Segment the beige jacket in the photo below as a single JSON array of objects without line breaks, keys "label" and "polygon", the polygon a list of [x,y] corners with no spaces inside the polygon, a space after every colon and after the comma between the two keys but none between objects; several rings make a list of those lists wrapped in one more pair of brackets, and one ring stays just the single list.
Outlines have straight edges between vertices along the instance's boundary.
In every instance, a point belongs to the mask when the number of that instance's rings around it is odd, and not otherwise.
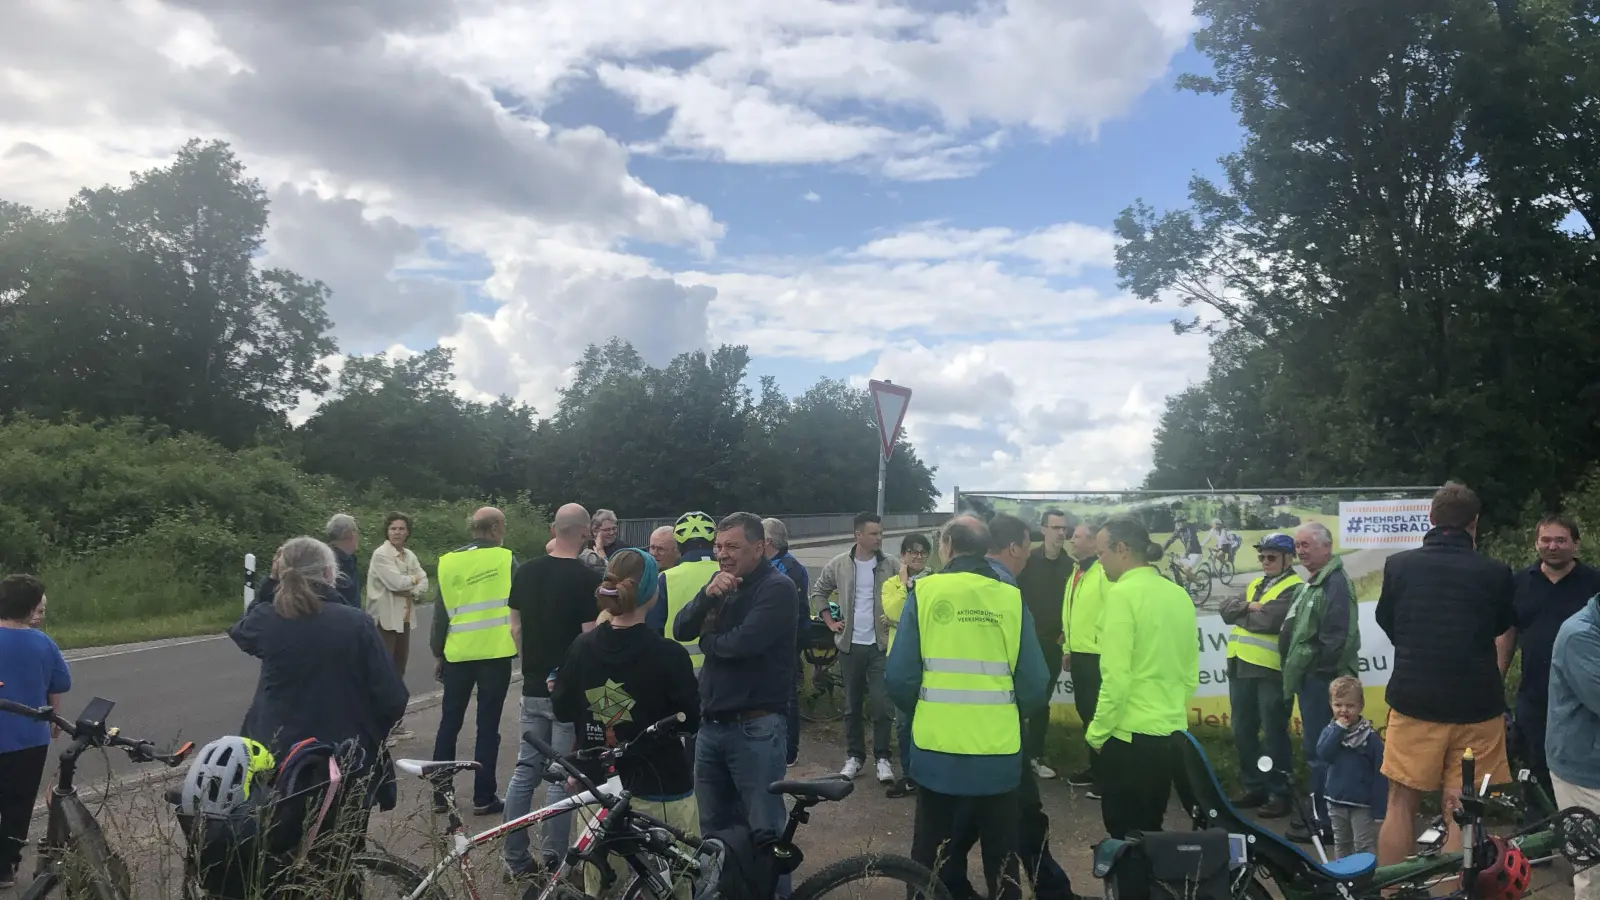
[{"label": "beige jacket", "polygon": [[836,647],[840,652],[847,653],[851,650],[854,613],[858,601],[872,604],[876,644],[880,650],[886,649],[887,640],[887,625],[883,612],[882,599],[883,585],[889,580],[897,577],[901,564],[897,557],[878,552],[875,566],[873,595],[869,598],[856,598],[855,546],[830,561],[811,584],[810,601],[813,611],[818,614],[827,607],[831,595],[837,593],[844,630],[834,635]]},{"label": "beige jacket", "polygon": [[413,605],[427,594],[429,581],[415,554],[409,548],[399,552],[386,540],[374,550],[369,565],[367,587],[367,610],[381,630],[403,632],[408,623],[415,624]]}]

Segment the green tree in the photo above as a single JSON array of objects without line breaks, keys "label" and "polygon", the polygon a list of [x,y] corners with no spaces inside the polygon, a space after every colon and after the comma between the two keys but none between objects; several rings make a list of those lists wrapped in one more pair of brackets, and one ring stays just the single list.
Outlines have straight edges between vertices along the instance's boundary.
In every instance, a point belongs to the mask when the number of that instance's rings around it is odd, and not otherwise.
[{"label": "green tree", "polygon": [[[1593,60],[1593,26],[1551,13],[1552,4],[1358,0],[1330,4],[1299,0],[1198,0],[1195,12],[1207,23],[1195,39],[1215,72],[1179,78],[1183,88],[1229,96],[1247,135],[1242,148],[1222,160],[1223,181],[1192,180],[1189,209],[1161,213],[1137,202],[1118,218],[1118,272],[1124,286],[1153,302],[1171,296],[1195,312],[1175,324],[1218,337],[1206,382],[1170,400],[1158,434],[1150,486],[1193,487],[1208,477],[1220,488],[1302,483],[1432,483],[1463,476],[1500,509],[1515,509],[1530,492],[1558,493],[1584,470],[1596,432],[1593,414],[1578,405],[1600,324],[1593,284],[1594,240],[1563,228],[1564,218],[1587,205],[1574,147],[1558,153],[1549,137],[1594,114],[1581,112],[1550,65]],[[1541,149],[1531,174],[1518,157],[1533,144]],[[1495,114],[1520,102],[1534,108],[1515,117]]]},{"label": "green tree", "polygon": [[283,270],[259,271],[254,263],[267,224],[267,202],[258,182],[248,177],[226,143],[187,143],[170,166],[135,174],[131,186],[81,191],[62,213],[39,213],[11,204],[0,205],[0,410],[28,412],[55,419],[72,412],[95,417],[134,416],[213,436],[234,447],[248,442],[262,425],[280,421],[302,391],[325,391],[327,373],[318,360],[334,351],[325,310],[327,288]]}]

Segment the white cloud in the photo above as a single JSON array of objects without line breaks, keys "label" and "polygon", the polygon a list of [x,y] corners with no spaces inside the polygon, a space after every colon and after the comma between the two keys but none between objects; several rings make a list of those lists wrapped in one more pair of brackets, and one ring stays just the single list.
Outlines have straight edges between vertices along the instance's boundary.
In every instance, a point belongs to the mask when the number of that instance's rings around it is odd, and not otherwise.
[{"label": "white cloud", "polygon": [[860,250],[862,256],[892,260],[941,260],[1004,257],[1035,263],[1051,274],[1078,275],[1085,267],[1108,268],[1113,266],[1117,239],[1109,230],[1076,223],[1061,223],[1023,234],[1004,227],[993,227],[975,230],[946,228],[938,223],[922,223],[891,236],[872,241]]},{"label": "white cloud", "polygon": [[[582,15],[567,3],[528,4],[482,0],[453,31],[403,42],[406,50],[484,82],[507,85],[538,108],[589,78],[628,99],[641,114],[666,116],[664,133],[643,147],[748,163],[827,163],[874,169],[892,178],[911,180],[958,177],[978,170],[1007,131],[1019,130],[1049,138],[1072,132],[1091,135],[1163,74],[1169,59],[1186,41],[1193,24],[1189,0],[977,0],[941,11],[879,0],[800,0],[784,4],[715,0],[689,6],[672,0],[612,0],[603,14]],[[921,120],[919,125],[889,125],[879,110]]]},{"label": "white cloud", "polygon": [[819,203],[822,199],[820,194],[813,190],[809,190],[803,195],[803,199],[811,203]]}]

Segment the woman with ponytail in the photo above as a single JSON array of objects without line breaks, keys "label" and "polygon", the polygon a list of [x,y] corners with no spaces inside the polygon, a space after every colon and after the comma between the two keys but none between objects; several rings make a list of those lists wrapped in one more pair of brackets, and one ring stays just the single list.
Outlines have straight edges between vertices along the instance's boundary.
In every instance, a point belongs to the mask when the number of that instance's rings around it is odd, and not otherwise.
[{"label": "woman with ponytail", "polygon": [[[635,746],[615,766],[624,787],[633,794],[633,806],[692,834],[699,831],[693,776],[679,735],[691,733],[699,727],[699,687],[687,650],[644,625],[647,609],[656,596],[659,580],[658,563],[647,553],[628,547],[611,555],[595,600],[604,620],[574,641],[557,675],[551,701],[556,720],[574,723],[577,747],[610,746],[629,741],[654,722],[682,712],[686,719],[675,733],[654,735]],[[586,885],[591,896],[599,895],[599,873],[586,872]],[[689,884],[678,885],[685,900]]]},{"label": "woman with ponytail", "polygon": [[1111,837],[1122,839],[1131,831],[1160,831],[1175,777],[1179,778],[1174,734],[1187,730],[1188,704],[1198,684],[1199,657],[1195,608],[1185,589],[1162,576],[1151,564],[1161,558],[1163,550],[1152,542],[1143,524],[1128,515],[1109,519],[1098,533],[1098,555],[1109,585],[1101,620],[1101,685],[1094,716],[1085,733],[1088,744],[1098,751],[1103,821]]},{"label": "woman with ponytail", "polygon": [[344,604],[334,586],[337,569],[333,549],[312,537],[297,537],[285,542],[274,561],[272,574],[278,585],[271,602],[254,605],[228,633],[239,648],[262,661],[257,691],[240,735],[260,741],[280,757],[296,743],[309,737],[336,745],[353,737],[362,745],[368,760],[375,760],[386,736],[403,714],[409,695],[371,619],[364,611]]}]

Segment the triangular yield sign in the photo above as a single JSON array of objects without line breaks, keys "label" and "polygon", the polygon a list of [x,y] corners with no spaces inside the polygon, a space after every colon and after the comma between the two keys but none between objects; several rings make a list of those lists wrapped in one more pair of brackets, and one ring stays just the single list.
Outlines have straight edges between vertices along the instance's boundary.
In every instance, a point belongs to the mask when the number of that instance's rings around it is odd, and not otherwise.
[{"label": "triangular yield sign", "polygon": [[882,445],[883,456],[886,460],[892,456],[893,448],[900,432],[912,393],[911,389],[883,381],[871,380],[869,385]]}]

